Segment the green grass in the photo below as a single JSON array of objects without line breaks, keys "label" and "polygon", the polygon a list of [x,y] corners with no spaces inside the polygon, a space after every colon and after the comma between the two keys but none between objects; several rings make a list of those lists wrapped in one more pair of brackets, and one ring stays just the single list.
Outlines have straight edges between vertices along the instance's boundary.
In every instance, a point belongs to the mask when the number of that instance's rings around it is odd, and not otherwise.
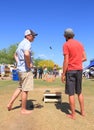
[{"label": "green grass", "polygon": [[0,80],[0,90],[2,87],[6,87],[6,86],[11,84],[11,85],[15,83],[14,81],[10,80]]},{"label": "green grass", "polygon": [[[34,87],[46,87],[44,86],[48,87],[46,86],[51,87],[59,87],[64,86],[62,83],[60,78],[57,78],[56,80],[52,82],[48,82],[41,79],[34,79]],[[8,86],[12,86],[15,85],[13,86],[18,85],[18,81],[8,80],[0,80],[0,89],[1,89]]]},{"label": "green grass", "polygon": [[83,79],[83,92],[86,93],[84,94],[89,96],[90,95],[94,95],[94,80],[92,79]]},{"label": "green grass", "polygon": [[[60,78],[57,78],[55,81],[51,82],[44,81],[41,79],[34,79],[34,88],[46,88],[44,87],[48,88],[46,87],[50,88],[53,87],[51,88],[60,87],[58,88],[63,87],[64,87],[64,83],[63,85]],[[8,80],[0,80],[0,94],[2,94],[6,92],[11,93],[16,89],[19,84],[19,82],[18,81]]]},{"label": "green grass", "polygon": [[6,93],[11,93],[12,90],[13,92],[15,88],[16,88],[18,84],[19,83],[12,80],[0,80],[0,95],[2,95]]},{"label": "green grass", "polygon": [[[49,87],[47,88],[53,87],[51,88],[60,87],[58,88],[62,87],[61,88],[65,86],[61,81],[60,77],[59,79],[58,77],[55,81],[51,82],[44,81],[40,79],[34,79],[34,88],[43,88],[47,87],[45,88]],[[13,90],[20,84],[18,84],[19,82],[18,81],[8,80],[0,80],[0,92],[1,94],[3,90],[4,92],[7,91],[5,92]],[[83,86],[83,91],[87,96],[87,94],[90,95],[94,93],[94,80],[93,79],[87,80],[88,79],[83,79],[83,84],[82,82]]]},{"label": "green grass", "polygon": [[34,82],[34,86],[37,87],[60,87],[64,86],[62,83],[60,78],[57,78],[56,80],[52,82],[48,82],[40,79],[35,79]]}]

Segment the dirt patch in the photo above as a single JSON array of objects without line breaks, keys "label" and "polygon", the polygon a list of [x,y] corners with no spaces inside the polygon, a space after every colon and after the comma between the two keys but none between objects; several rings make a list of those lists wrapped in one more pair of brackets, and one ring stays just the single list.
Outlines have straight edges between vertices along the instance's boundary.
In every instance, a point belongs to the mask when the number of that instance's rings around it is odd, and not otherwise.
[{"label": "dirt patch", "polygon": [[[21,105],[20,97],[17,99],[13,106],[13,110],[11,111],[7,111],[6,106],[10,97],[10,96],[12,93],[13,92],[6,93],[4,90],[3,95],[0,95],[0,106],[1,104],[0,111],[0,129],[3,130],[85,130],[94,130],[94,122],[93,124],[94,118],[94,104],[93,106],[94,98],[92,94],[88,99],[88,96],[86,94],[85,100],[86,98],[85,102],[86,116],[83,118],[79,113],[79,105],[76,96],[76,120],[73,120],[66,117],[66,115],[70,110],[69,104],[68,103],[68,99],[66,95],[64,93],[64,88],[49,88],[44,87],[46,88],[35,88],[31,93],[30,91],[27,103],[27,108],[30,109],[31,109],[32,113],[29,115],[22,115],[20,112],[20,103]],[[44,103],[42,99],[43,99],[43,94],[45,90],[49,90],[50,89],[52,91],[61,91],[62,93],[62,103]],[[9,87],[8,88],[9,90]]]}]

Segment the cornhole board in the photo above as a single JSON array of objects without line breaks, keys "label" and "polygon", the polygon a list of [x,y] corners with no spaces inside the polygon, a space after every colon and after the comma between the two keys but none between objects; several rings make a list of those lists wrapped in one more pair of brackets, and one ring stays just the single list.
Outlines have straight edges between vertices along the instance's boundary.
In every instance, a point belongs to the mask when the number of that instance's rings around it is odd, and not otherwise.
[{"label": "cornhole board", "polygon": [[47,102],[60,102],[61,104],[62,100],[62,93],[60,92],[44,92],[44,100],[45,104]]}]

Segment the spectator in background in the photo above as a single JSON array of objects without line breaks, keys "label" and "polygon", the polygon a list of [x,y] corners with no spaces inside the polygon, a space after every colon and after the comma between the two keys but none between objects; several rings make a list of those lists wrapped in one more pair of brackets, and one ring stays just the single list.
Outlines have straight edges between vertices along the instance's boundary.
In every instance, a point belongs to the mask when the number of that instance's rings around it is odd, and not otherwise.
[{"label": "spectator in background", "polygon": [[43,80],[46,80],[48,75],[48,71],[46,66],[44,66],[43,71]]},{"label": "spectator in background", "polygon": [[4,80],[5,79],[4,75],[5,77],[5,65],[6,64],[2,63],[0,68],[1,70],[1,79]]},{"label": "spectator in background", "polygon": [[34,66],[34,72],[33,70],[34,78],[37,79],[37,67]]},{"label": "spectator in background", "polygon": [[43,71],[42,67],[40,67],[39,70],[39,79],[42,79]]},{"label": "spectator in background", "polygon": [[53,68],[53,74],[56,79],[57,73],[57,65],[55,64]]}]

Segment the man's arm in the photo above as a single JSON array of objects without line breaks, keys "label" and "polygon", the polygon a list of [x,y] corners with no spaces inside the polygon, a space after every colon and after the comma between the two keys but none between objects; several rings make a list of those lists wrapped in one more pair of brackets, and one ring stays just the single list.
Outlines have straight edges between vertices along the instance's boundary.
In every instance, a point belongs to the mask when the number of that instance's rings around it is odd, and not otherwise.
[{"label": "man's arm", "polygon": [[64,56],[63,69],[62,77],[61,78],[63,79],[61,79],[63,83],[65,80],[65,76],[68,66],[68,55],[64,55]]},{"label": "man's arm", "polygon": [[17,64],[18,62],[18,57],[16,52],[14,55],[14,57]]},{"label": "man's arm", "polygon": [[33,67],[32,63],[31,62],[31,56],[29,51],[25,51],[24,55],[27,67],[29,68]]},{"label": "man's arm", "polygon": [[82,62],[83,62],[87,60],[85,51],[84,50],[82,57]]}]

